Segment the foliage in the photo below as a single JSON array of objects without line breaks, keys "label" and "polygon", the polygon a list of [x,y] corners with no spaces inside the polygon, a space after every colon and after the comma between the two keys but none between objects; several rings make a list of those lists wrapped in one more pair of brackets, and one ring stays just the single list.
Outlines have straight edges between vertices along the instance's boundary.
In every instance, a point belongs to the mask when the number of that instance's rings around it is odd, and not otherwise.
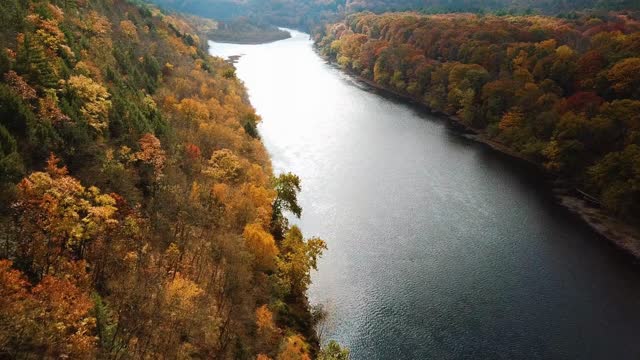
[{"label": "foliage", "polygon": [[349,349],[342,348],[336,341],[332,340],[322,348],[318,356],[318,360],[349,360],[350,356]]},{"label": "foliage", "polygon": [[[277,183],[272,182],[271,164],[255,127],[259,120],[231,64],[206,54],[205,45],[192,22],[140,2],[125,0],[14,0],[0,2],[0,155],[0,336],[0,358],[195,358],[241,359],[314,354],[317,349],[305,293],[309,269],[314,267],[324,243],[318,239],[304,241],[298,229],[296,241],[279,242],[271,231],[272,218],[284,219],[283,211],[302,212],[296,201],[301,181],[290,173]],[[297,292],[296,298],[277,290],[284,281]],[[289,233],[288,224],[282,220],[278,232]],[[280,307],[295,308],[296,312],[281,313]]]},{"label": "foliage", "polygon": [[83,75],[71,76],[66,82],[66,86],[68,86],[70,95],[76,97],[82,105],[79,110],[89,125],[99,132],[107,128],[107,115],[112,103],[108,100],[109,96],[108,91],[101,85]]},{"label": "foliage", "polygon": [[297,194],[301,189],[301,182],[298,176],[292,173],[284,173],[281,174],[273,180],[276,193],[276,197],[273,203],[272,210],[271,231],[277,239],[282,239],[285,231],[288,227],[288,221],[284,214],[285,211],[289,211],[295,216],[299,218],[301,215],[302,210],[297,201]]},{"label": "foliage", "polygon": [[497,15],[516,14],[530,15],[535,13],[561,16],[568,18],[575,17],[577,12],[588,10],[596,11],[640,9],[640,4],[634,0],[566,0],[562,1],[552,0],[466,0],[462,1],[440,0],[153,0],[157,4],[180,11],[229,22],[243,21],[248,19],[257,24],[265,23],[309,30],[328,22],[334,21],[343,16],[359,12],[368,11],[376,13],[407,11],[411,10],[433,14],[456,13],[493,13]]},{"label": "foliage", "polygon": [[12,262],[0,259],[0,337],[0,355],[16,358],[26,357],[33,353],[45,357],[68,357],[82,359],[91,359],[95,353],[95,339],[92,335],[96,320],[88,314],[92,304],[88,295],[72,281],[48,275],[33,288],[18,270],[12,270]]}]

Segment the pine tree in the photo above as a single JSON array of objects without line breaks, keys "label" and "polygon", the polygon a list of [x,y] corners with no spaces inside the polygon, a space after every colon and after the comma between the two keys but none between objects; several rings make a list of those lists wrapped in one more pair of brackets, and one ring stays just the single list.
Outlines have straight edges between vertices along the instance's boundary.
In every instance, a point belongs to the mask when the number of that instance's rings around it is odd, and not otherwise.
[{"label": "pine tree", "polygon": [[17,67],[19,72],[27,75],[31,83],[37,84],[44,88],[55,88],[58,84],[58,77],[56,73],[55,68],[51,61],[46,55],[44,47],[33,40],[29,34],[25,34],[22,45],[17,57]]}]

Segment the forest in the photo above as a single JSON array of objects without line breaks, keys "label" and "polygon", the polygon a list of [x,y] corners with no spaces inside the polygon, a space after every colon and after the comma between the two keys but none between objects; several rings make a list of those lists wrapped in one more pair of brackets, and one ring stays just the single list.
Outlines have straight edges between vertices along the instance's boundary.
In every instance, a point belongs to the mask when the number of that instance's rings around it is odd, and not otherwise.
[{"label": "forest", "polygon": [[296,198],[301,188],[300,178],[290,173],[275,175],[255,125],[260,122],[232,65],[206,54],[205,40],[191,22],[135,0],[7,0],[0,3],[0,203],[0,349],[0,358],[145,359],[158,358],[275,359],[344,358],[345,351],[334,343],[318,354],[319,344],[312,325],[321,313],[311,312],[306,296],[310,273],[326,246],[320,238],[305,238],[298,227],[289,225],[287,217],[302,214]]},{"label": "forest", "polygon": [[312,31],[326,23],[338,21],[346,15],[358,12],[367,11],[378,13],[394,11],[416,11],[424,13],[452,13],[465,12],[507,14],[546,14],[550,15],[565,14],[571,16],[576,12],[588,9],[597,10],[617,10],[640,9],[640,2],[632,0],[473,0],[151,0],[166,8],[226,21],[240,17],[247,17],[258,23],[265,22],[273,25],[290,27],[308,31]]},{"label": "forest", "polygon": [[308,30],[330,20],[337,20],[339,15],[344,14],[345,0],[251,0],[247,1],[241,0],[150,0],[160,6],[176,11],[194,14],[222,21],[230,21],[240,18],[247,18],[256,24],[266,23],[275,26],[281,26],[299,29]]},{"label": "forest", "polygon": [[442,0],[347,0],[346,8],[348,12],[371,11],[378,13],[392,11],[401,11],[414,10],[426,13],[480,12],[507,13],[530,13],[549,14],[570,13],[581,10],[590,9],[604,9],[608,10],[617,9],[638,9],[640,5],[632,0],[539,0],[535,1],[527,0],[460,0],[456,1]]},{"label": "forest", "polygon": [[537,163],[564,183],[592,195],[611,213],[631,224],[637,224],[640,217],[640,15],[632,12],[587,13],[572,18],[539,16],[504,16],[469,14],[425,15],[408,12],[384,14],[361,13],[348,16],[345,21],[326,26],[315,38],[320,51],[344,69],[387,89],[413,99],[455,119]]}]

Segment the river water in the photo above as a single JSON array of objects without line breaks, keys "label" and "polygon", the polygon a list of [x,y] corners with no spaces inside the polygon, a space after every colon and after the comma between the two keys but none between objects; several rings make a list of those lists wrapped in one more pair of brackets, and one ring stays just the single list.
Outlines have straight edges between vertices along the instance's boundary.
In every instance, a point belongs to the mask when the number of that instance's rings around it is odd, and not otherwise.
[{"label": "river water", "polygon": [[321,261],[308,296],[314,304],[323,304],[330,314],[322,330],[322,340],[335,339],[352,350],[352,359],[636,359],[640,358],[640,271],[634,260],[614,248],[554,202],[532,169],[461,136],[442,120],[374,92],[328,64],[315,53],[307,34],[293,31],[293,38],[265,45],[210,44],[212,54],[220,56],[241,55],[236,71],[247,87],[251,101],[263,120],[258,128],[273,161],[275,172],[291,171],[301,176],[303,188],[300,199],[304,214],[298,222],[307,236],[321,236],[330,246]]}]

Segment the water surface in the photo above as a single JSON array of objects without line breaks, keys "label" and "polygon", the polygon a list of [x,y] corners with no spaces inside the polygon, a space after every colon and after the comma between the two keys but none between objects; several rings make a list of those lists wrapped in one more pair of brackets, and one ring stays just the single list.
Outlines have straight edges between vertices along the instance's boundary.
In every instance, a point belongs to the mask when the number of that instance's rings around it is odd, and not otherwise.
[{"label": "water surface", "polygon": [[304,186],[299,198],[304,211],[299,223],[307,236],[318,235],[327,241],[329,248],[319,265],[309,296],[312,302],[326,305],[332,319],[323,332],[323,340],[335,339],[352,349],[352,359],[638,359],[640,355],[640,274],[634,261],[608,244],[554,202],[533,171],[523,165],[457,134],[439,119],[371,91],[317,57],[307,34],[293,32],[293,38],[265,45],[211,44],[211,52],[218,56],[243,55],[236,64],[238,77],[246,83],[251,101],[263,119],[259,129],[277,172],[292,171],[300,176]]}]

